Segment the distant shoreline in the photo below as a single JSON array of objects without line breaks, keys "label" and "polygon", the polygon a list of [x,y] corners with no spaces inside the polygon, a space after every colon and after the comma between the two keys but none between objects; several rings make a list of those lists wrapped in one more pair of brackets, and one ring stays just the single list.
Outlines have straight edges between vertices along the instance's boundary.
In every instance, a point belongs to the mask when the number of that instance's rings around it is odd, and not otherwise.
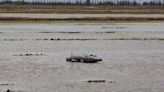
[{"label": "distant shoreline", "polygon": [[[136,21],[145,20],[143,21],[148,20],[154,21],[155,20],[163,21],[164,19],[164,6],[144,6],[140,5],[136,6],[119,6],[99,5],[55,5],[25,5],[7,4],[0,4],[0,20],[3,21],[1,20],[7,21],[5,20],[24,21],[28,20],[31,21],[39,21],[37,20],[44,21],[108,21],[115,20],[113,21],[120,20],[138,20]],[[101,16],[97,16],[98,14],[103,15]],[[58,16],[60,17],[55,17]]]},{"label": "distant shoreline", "polygon": [[40,20],[43,21],[108,21],[112,20],[110,21],[115,20],[153,20],[151,21],[155,20],[162,21],[164,20],[164,18],[159,17],[155,18],[149,18],[141,17],[143,18],[133,17],[125,17],[127,18],[123,17],[104,17],[106,18],[102,17],[98,17],[98,18],[95,17],[91,18],[93,17],[79,18],[33,18],[23,17],[25,18],[21,17],[20,18],[16,17],[0,17],[0,20],[12,20],[17,21],[15,20],[27,21],[25,20],[36,21]]},{"label": "distant shoreline", "polygon": [[0,18],[1,22],[2,20],[4,21],[8,20],[19,21],[28,21],[26,20],[33,21],[111,21],[120,20],[120,21],[129,20],[142,21],[140,20],[147,21],[148,20],[152,21],[156,20],[159,21],[163,21],[164,19],[164,14],[42,14],[44,13],[40,14],[36,14],[22,13],[24,14],[20,13],[0,13]]},{"label": "distant shoreline", "polygon": [[29,5],[31,4],[24,5],[18,4],[20,5],[12,4],[0,4],[0,13],[49,13],[66,14],[164,14],[164,6],[152,6],[144,5],[146,6],[141,5],[131,6],[121,6],[103,5]]}]

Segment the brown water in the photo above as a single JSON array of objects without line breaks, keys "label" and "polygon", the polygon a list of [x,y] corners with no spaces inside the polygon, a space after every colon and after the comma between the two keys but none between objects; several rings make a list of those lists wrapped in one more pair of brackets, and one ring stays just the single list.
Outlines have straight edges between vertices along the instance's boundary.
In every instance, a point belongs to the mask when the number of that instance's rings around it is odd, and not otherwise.
[{"label": "brown water", "polygon": [[[164,90],[164,48],[164,28],[164,22],[138,23],[2,23],[1,21],[0,26],[0,90],[3,92],[8,89],[9,89],[21,92],[163,92]],[[88,53],[93,53],[102,58],[103,60],[102,62],[93,64],[77,63],[69,63],[65,61],[65,58],[71,55],[71,51],[75,54]],[[106,80],[106,83],[89,83],[85,81],[92,80]],[[28,53],[33,55],[31,56],[18,56],[21,54],[23,55]],[[59,39],[61,40],[54,40]]]}]

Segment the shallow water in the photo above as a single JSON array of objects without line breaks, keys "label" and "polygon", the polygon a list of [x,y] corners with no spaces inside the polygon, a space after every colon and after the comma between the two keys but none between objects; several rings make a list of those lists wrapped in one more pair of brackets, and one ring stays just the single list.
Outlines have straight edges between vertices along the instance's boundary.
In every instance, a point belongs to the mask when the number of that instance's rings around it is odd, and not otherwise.
[{"label": "shallow water", "polygon": [[[163,86],[164,86],[164,41],[162,40],[150,40],[152,38],[164,38],[164,23],[160,22],[150,23],[2,23],[1,21],[0,26],[0,88],[2,92],[9,89],[21,92],[101,92],[111,92],[109,91],[118,92],[163,92],[164,90]],[[93,53],[102,58],[103,60],[102,62],[93,64],[75,63],[69,63],[65,61],[65,58],[71,55],[71,51],[74,54],[89,53]],[[92,79],[99,80],[106,80],[106,83],[91,83],[85,82]],[[21,54],[33,54],[33,56],[18,56]],[[121,38],[127,38],[132,40],[121,40]],[[62,40],[51,40],[52,38],[56,39],[60,38]],[[148,40],[141,40],[146,37]],[[136,40],[130,38],[132,38],[139,38]],[[88,39],[86,40],[77,40],[79,39]],[[115,38],[120,38],[119,41]],[[88,40],[90,39],[96,39],[94,40]],[[7,83],[9,85],[3,85]]]},{"label": "shallow water", "polygon": [[27,13],[2,13],[1,12],[0,17],[22,17],[37,18],[76,18],[91,17],[142,17],[147,18],[151,17],[154,18],[159,17],[163,18],[164,16],[164,14],[50,14],[36,13],[29,13],[31,14]]}]

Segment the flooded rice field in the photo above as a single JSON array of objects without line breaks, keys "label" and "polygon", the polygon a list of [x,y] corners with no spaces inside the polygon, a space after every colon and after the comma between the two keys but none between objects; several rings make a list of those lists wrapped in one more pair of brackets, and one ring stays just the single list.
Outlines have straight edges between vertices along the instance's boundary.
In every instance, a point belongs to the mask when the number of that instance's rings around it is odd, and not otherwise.
[{"label": "flooded rice field", "polygon": [[[164,90],[164,29],[164,22],[126,23],[57,23],[40,23],[42,22],[35,23],[27,22],[29,23],[20,22],[14,23],[5,22],[1,22],[0,25],[0,92],[4,92],[8,89],[12,90],[16,92],[163,92]],[[88,64],[90,63],[74,63],[66,62],[65,58],[71,55],[71,53],[75,54],[90,53],[95,54],[103,59],[103,61],[98,63]],[[101,82],[92,82],[89,80],[104,80]]]}]

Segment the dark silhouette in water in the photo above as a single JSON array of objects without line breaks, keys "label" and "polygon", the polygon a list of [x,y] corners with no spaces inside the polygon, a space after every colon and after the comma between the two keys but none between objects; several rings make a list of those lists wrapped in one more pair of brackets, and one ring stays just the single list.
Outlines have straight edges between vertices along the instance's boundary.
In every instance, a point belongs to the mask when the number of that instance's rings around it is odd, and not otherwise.
[{"label": "dark silhouette in water", "polygon": [[102,61],[102,59],[97,57],[96,55],[90,54],[88,55],[85,54],[81,55],[71,55],[70,57],[66,58],[66,61],[71,62],[78,62],[91,63],[95,63],[99,61]]},{"label": "dark silhouette in water", "polygon": [[8,88],[6,92],[13,92],[9,89]]}]

